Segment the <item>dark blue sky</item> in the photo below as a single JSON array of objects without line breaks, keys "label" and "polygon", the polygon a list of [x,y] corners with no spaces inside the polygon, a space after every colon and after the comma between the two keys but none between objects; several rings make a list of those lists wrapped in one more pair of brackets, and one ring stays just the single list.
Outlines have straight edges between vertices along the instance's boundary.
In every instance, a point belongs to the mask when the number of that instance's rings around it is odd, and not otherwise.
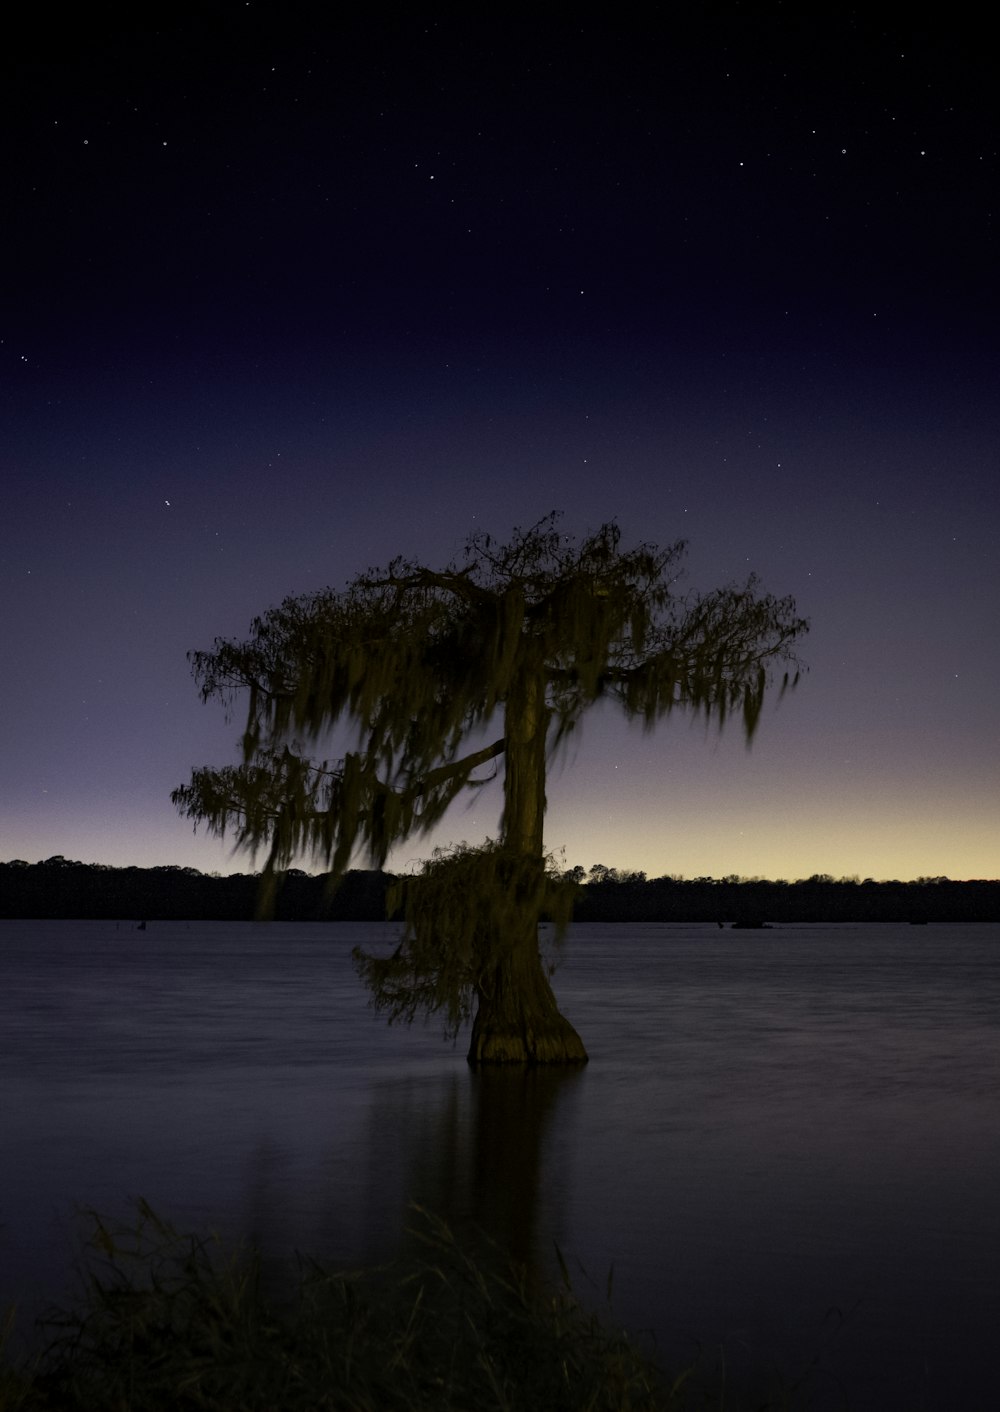
[{"label": "dark blue sky", "polygon": [[[445,562],[477,527],[502,535],[559,507],[571,533],[617,518],[628,540],[690,538],[690,582],[705,587],[755,571],[812,619],[805,684],[765,717],[753,750],[675,718],[649,739],[598,713],[550,789],[548,841],[574,862],[693,874],[998,875],[998,443],[997,109],[986,35],[718,7],[603,20],[424,14],[378,21],[321,19],[293,6],[215,5],[191,21],[170,12],[126,22],[87,15],[30,33],[2,59],[7,156],[0,367],[5,516],[0,530],[9,685],[3,715],[0,856],[246,867],[174,815],[168,793],[195,765],[232,759],[236,731],[197,699],[184,653],[246,630],[252,617],[288,594],[341,583],[399,553]],[[497,787],[449,822],[440,837],[478,837],[497,827]]]}]

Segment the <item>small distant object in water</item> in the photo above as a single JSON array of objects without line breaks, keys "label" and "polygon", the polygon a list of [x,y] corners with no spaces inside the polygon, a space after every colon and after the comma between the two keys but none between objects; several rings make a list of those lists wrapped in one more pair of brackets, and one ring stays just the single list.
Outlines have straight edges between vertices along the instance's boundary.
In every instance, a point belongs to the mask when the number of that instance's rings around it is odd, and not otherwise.
[{"label": "small distant object in water", "polygon": [[772,929],[771,925],[762,919],[754,918],[739,919],[732,923],[733,929]]},{"label": "small distant object in water", "polygon": [[147,924],[145,920],[141,920],[137,926],[137,930],[142,931],[146,931]]}]

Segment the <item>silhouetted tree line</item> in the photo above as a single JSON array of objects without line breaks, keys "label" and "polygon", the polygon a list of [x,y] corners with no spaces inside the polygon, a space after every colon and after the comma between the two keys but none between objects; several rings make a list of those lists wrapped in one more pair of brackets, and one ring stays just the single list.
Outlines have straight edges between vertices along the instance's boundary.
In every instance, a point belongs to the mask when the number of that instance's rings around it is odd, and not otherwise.
[{"label": "silhouetted tree line", "polygon": [[[733,875],[718,880],[706,877],[691,879],[667,876],[649,880],[643,872],[624,872],[598,864],[591,870],[577,897],[573,919],[582,922],[717,922],[746,925],[815,922],[920,922],[1000,921],[1000,880],[953,881],[945,877],[921,878],[912,882],[864,880],[818,875],[796,881],[748,879]],[[575,869],[574,876],[583,883],[583,869]]]},{"label": "silhouetted tree line", "polygon": [[[0,864],[0,916],[11,918],[61,918],[135,920],[252,920],[258,908],[261,874],[208,875],[188,867],[122,868],[76,862],[57,856],[34,865],[18,860]],[[276,898],[274,918],[287,921],[385,919],[388,875],[377,871],[348,871],[331,895],[325,878],[290,869]]]},{"label": "silhouetted tree line", "polygon": [[[944,877],[922,878],[912,882],[863,880],[819,875],[792,882],[738,877],[685,879],[669,875],[649,880],[644,873],[621,871],[597,863],[589,872],[578,867],[564,875],[578,883],[573,916],[579,922],[720,922],[727,923],[1000,921],[1000,880],[954,881]],[[0,863],[0,916],[7,918],[64,918],[134,920],[252,920],[259,900],[260,874],[207,875],[188,867],[122,868],[76,862],[57,856],[33,865],[21,860]],[[274,915],[277,920],[384,920],[391,875],[375,870],[347,871],[331,896],[326,878],[291,869],[276,893]]]}]

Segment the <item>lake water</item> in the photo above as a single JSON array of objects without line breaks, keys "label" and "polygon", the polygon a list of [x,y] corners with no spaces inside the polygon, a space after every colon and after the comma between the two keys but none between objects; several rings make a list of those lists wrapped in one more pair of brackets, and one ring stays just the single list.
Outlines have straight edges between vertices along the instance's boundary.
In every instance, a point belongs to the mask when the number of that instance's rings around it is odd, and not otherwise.
[{"label": "lake water", "polygon": [[122,922],[0,922],[0,1306],[17,1297],[26,1313],[67,1292],[81,1204],[123,1218],[138,1195],[180,1227],[254,1238],[275,1261],[296,1248],[339,1263],[379,1260],[395,1253],[415,1201],[462,1227],[476,1222],[523,1259],[551,1269],[557,1241],[582,1293],[601,1303],[613,1261],[615,1314],[628,1328],[652,1330],[666,1361],[702,1348],[737,1368],[778,1364],[794,1375],[820,1353],[808,1406],[860,1409],[975,1408],[994,1405],[1000,1301],[1000,926],[809,926],[740,933],[709,926],[574,926],[554,981],[561,1007],[582,1035],[592,1060],[583,1071],[473,1072],[435,1026],[390,1030],[370,1009],[349,961],[351,945],[392,946],[396,928],[364,924],[151,923],[143,933]]}]

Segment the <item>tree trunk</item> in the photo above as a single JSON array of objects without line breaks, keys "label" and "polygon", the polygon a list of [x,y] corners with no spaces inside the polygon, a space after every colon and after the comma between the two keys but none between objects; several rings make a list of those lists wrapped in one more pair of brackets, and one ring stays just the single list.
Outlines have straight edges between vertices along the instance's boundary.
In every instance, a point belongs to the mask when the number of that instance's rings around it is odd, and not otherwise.
[{"label": "tree trunk", "polygon": [[[588,1057],[579,1035],[559,1010],[540,957],[538,942],[538,890],[528,888],[516,922],[515,934],[505,941],[502,958],[480,985],[468,1059],[470,1063],[583,1063]],[[505,719],[505,804],[502,826],[503,844],[521,859],[529,860],[540,876],[544,869],[543,825],[545,806],[546,741],[548,721],[543,670],[528,664],[520,674],[507,700]]]},{"label": "tree trunk", "polygon": [[506,956],[494,969],[489,987],[480,988],[468,1059],[470,1064],[493,1063],[549,1064],[554,1063],[585,1063],[588,1056],[578,1033],[559,1010],[540,958],[537,937],[537,923],[533,923],[530,930],[516,940]]}]

